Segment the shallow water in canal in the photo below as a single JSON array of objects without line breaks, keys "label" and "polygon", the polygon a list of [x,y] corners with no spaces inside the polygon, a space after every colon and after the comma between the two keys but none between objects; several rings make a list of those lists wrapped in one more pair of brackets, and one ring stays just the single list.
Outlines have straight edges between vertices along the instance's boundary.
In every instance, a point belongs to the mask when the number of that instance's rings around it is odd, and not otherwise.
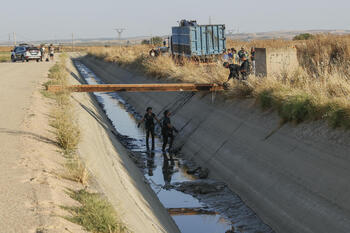
[{"label": "shallow water in canal", "polygon": [[[245,205],[237,195],[227,189],[224,194],[218,194],[217,199],[222,197],[226,202],[220,204],[212,197],[193,195],[182,192],[175,189],[173,184],[181,185],[182,182],[188,182],[195,181],[197,178],[186,173],[186,162],[181,156],[173,155],[161,152],[161,141],[157,136],[155,140],[155,150],[150,152],[146,150],[145,133],[143,126],[137,128],[137,122],[141,116],[133,110],[131,106],[126,103],[117,93],[94,93],[99,103],[114,126],[116,131],[121,135],[125,145],[141,162],[137,164],[143,172],[150,185],[165,208],[201,208],[218,214],[178,215],[172,216],[182,233],[220,233],[229,232],[262,233],[273,232],[270,228],[259,219],[254,212]],[[84,79],[89,84],[102,84],[103,82],[88,68],[78,61],[75,61],[75,65]],[[230,203],[229,207],[226,203]]]}]

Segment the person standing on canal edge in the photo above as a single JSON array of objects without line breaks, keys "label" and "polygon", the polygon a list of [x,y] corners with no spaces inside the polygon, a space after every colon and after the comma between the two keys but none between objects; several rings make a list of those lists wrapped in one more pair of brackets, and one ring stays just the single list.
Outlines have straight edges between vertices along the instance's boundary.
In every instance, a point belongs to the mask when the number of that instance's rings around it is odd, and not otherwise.
[{"label": "person standing on canal edge", "polygon": [[138,127],[144,122],[145,122],[146,134],[146,146],[148,151],[149,149],[149,136],[151,133],[152,141],[152,149],[153,151],[155,146],[154,141],[154,137],[155,131],[154,133],[155,128],[155,124],[154,119],[160,124],[160,122],[156,116],[152,111],[152,107],[147,107],[146,112],[144,116],[140,122],[138,123]]},{"label": "person standing on canal edge", "polygon": [[[173,126],[172,125],[170,119],[171,112],[169,110],[165,110],[167,111],[164,111],[164,116],[162,124],[162,130],[163,142],[162,151],[165,152],[165,149],[169,141],[169,147],[168,151],[170,152],[172,149],[174,138],[174,133],[173,135],[174,130],[177,134],[178,132],[178,130]],[[170,138],[170,142],[169,140]]]}]

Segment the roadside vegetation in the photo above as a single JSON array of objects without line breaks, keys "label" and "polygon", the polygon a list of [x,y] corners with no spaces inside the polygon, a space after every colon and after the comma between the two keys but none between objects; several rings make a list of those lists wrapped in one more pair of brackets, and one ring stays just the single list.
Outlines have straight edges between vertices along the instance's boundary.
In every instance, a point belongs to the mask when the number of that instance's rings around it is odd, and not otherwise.
[{"label": "roadside vegetation", "polygon": [[0,51],[0,63],[3,62],[10,62],[11,60],[10,56],[10,52],[6,52]]},{"label": "roadside vegetation", "polygon": [[[81,138],[81,134],[77,119],[74,113],[74,108],[70,96],[70,92],[66,91],[51,93],[47,91],[42,91],[43,95],[48,98],[54,99],[55,103],[52,108],[50,125],[54,128],[54,132],[57,144],[61,150],[66,160],[64,165],[65,169],[61,177],[65,179],[77,182],[87,187],[89,180],[89,172],[77,153],[77,148]],[[100,194],[88,192],[86,188],[77,191],[73,190],[67,190],[68,195],[80,204],[74,207],[66,206],[61,207],[67,211],[72,215],[64,218],[72,222],[80,225],[85,229],[93,233],[118,233],[125,232],[125,227],[119,220],[115,211],[111,204]],[[68,74],[65,67],[67,56],[63,54],[60,59],[49,71],[49,81],[44,84],[45,88],[49,85],[57,85],[68,86]]]},{"label": "roadside vegetation", "polygon": [[72,217],[66,217],[66,219],[72,222],[80,225],[84,227],[87,231],[95,233],[115,233],[126,232],[125,226],[118,221],[117,215],[113,207],[99,194],[87,192],[86,190],[81,190],[77,191],[71,190],[67,190],[70,197],[80,203],[80,205],[76,207],[62,207],[71,213]]},{"label": "roadside vegetation", "polygon": [[[227,48],[235,47],[238,51],[242,46],[248,50],[252,47],[281,48],[296,47],[298,52],[298,58],[301,65],[298,69],[285,71],[280,74],[266,77],[259,77],[251,76],[247,82],[234,81],[229,91],[223,94],[228,98],[255,98],[258,104],[265,110],[275,110],[279,113],[282,123],[290,122],[299,123],[306,121],[323,120],[327,121],[331,127],[350,128],[350,103],[349,99],[350,89],[350,36],[322,35],[317,35],[307,40],[288,41],[282,40],[263,40],[247,42],[239,41],[228,41]],[[227,80],[228,70],[223,68],[221,62],[213,64],[202,64],[186,61],[180,65],[176,64],[170,56],[161,56],[154,59],[147,54],[152,47],[148,45],[138,45],[126,47],[112,47],[108,48],[94,47],[88,50],[89,55],[107,62],[115,63],[122,67],[141,72],[149,76],[171,82],[192,82],[197,83],[210,82],[221,83]]]}]

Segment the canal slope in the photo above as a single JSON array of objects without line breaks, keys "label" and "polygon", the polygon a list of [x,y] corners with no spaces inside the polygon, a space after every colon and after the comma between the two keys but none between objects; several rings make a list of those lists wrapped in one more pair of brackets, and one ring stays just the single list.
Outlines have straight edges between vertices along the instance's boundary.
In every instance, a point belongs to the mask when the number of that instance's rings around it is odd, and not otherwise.
[{"label": "canal slope", "polygon": [[[115,208],[120,217],[123,222],[131,232],[146,232],[150,233],[159,232],[165,233],[166,232],[178,233],[179,229],[150,187],[145,182],[143,175],[130,158],[127,150],[118,140],[111,124],[93,96],[86,93],[73,93],[72,96],[76,109],[76,113],[79,119],[79,124],[82,131],[82,139],[78,151],[80,156],[91,173],[98,190],[104,194]],[[77,71],[71,62],[67,63],[68,70],[71,75],[72,84],[78,84],[83,82]]]},{"label": "canal slope", "polygon": [[[350,133],[337,130],[332,130],[323,122],[307,123],[296,126],[287,124],[280,127],[280,120],[275,112],[261,112],[252,100],[236,100],[226,101],[218,95],[206,94],[197,94],[192,96],[187,93],[122,93],[121,96],[139,112],[143,112],[146,106],[152,106],[157,113],[168,108],[175,113],[173,117],[174,123],[181,131],[176,140],[176,145],[182,147],[182,152],[187,156],[194,159],[200,165],[210,169],[210,177],[223,181],[255,210],[259,215],[263,219],[278,232],[296,233],[317,232],[323,233],[336,232],[350,232],[350,186],[348,182],[350,162],[349,154],[350,148]],[[92,58],[85,57],[81,60],[106,83],[148,83],[157,81],[122,69],[113,64],[106,63]]]}]

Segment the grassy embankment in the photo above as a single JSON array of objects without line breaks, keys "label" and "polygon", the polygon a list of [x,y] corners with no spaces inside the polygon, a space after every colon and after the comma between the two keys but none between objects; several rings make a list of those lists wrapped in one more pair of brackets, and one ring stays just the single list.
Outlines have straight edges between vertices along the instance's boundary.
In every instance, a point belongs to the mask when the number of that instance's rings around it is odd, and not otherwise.
[{"label": "grassy embankment", "polygon": [[[88,172],[85,166],[80,160],[76,150],[80,140],[80,130],[73,110],[73,106],[70,97],[70,93],[66,91],[53,94],[43,90],[44,96],[55,100],[55,104],[52,109],[51,116],[52,118],[50,123],[54,130],[56,137],[57,144],[60,148],[66,160],[65,171],[61,178],[63,178],[80,183],[84,185],[88,185]],[[117,215],[114,209],[106,199],[99,194],[86,191],[86,189],[76,191],[74,190],[68,190],[67,192],[70,197],[80,203],[80,206],[70,207],[64,206],[62,208],[68,211],[72,215],[64,218],[70,221],[78,224],[88,231],[95,233],[116,233],[125,232],[125,227],[119,220]],[[65,68],[66,59],[65,55],[61,55],[60,60],[50,69],[49,76],[49,80],[44,86],[52,84],[68,86],[68,74]]]},{"label": "grassy embankment", "polygon": [[[279,40],[267,40],[247,42],[235,41],[228,41],[228,47],[238,49],[243,46],[248,50],[252,47],[282,48],[293,46],[297,46],[300,62],[304,65],[295,70],[289,70],[277,75],[262,78],[251,76],[246,84],[235,81],[230,90],[223,94],[228,98],[254,98],[264,110],[274,109],[279,113],[282,123],[289,122],[299,123],[304,121],[319,120],[325,120],[333,127],[350,128],[350,103],[349,99],[350,87],[350,36],[319,35],[312,40],[299,42]],[[88,49],[89,54],[105,61],[115,63],[123,67],[140,71],[150,76],[169,81],[202,83],[203,82],[216,82],[221,83],[227,79],[228,71],[222,67],[221,61],[212,65],[196,64],[188,61],[179,67],[170,57],[164,56],[153,59],[148,56],[149,46],[138,45],[130,47],[115,47],[109,48],[97,47]]]}]

